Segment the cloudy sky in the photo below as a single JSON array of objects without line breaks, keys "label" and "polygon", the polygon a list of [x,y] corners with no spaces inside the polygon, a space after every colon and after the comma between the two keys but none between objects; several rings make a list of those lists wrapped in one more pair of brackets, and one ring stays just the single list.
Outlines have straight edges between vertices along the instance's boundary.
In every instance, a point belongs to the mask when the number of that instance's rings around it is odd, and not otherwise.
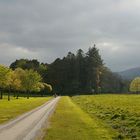
[{"label": "cloudy sky", "polygon": [[0,0],[0,63],[8,65],[16,59],[23,58],[28,58],[30,59],[35,58],[42,62],[52,62],[56,58],[65,56],[69,50],[70,51],[74,52],[81,47],[85,52],[94,42],[98,47],[106,65],[114,71],[119,71],[130,68],[140,66],[140,0]]}]

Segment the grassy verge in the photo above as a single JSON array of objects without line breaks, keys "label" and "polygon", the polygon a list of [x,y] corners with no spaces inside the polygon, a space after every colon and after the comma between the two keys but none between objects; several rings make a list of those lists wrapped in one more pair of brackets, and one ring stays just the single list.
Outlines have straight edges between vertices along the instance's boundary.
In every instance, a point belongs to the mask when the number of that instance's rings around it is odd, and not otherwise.
[{"label": "grassy verge", "polygon": [[119,133],[118,138],[119,139],[125,139],[136,140],[140,140],[140,95],[113,95],[107,94],[109,95],[104,95],[84,96],[76,96],[72,97],[73,101],[76,103],[86,112],[93,118],[96,116],[98,118],[105,122],[108,126],[112,127],[115,131]]},{"label": "grassy verge", "polygon": [[84,112],[75,104],[72,101],[69,97],[62,97],[60,100],[60,101],[57,106],[55,113],[53,115],[50,120],[50,126],[47,130],[46,133],[47,131],[46,137],[45,135],[44,140],[112,140],[113,138],[116,134],[110,129],[102,124],[99,120],[91,118],[88,114]]},{"label": "grassy verge", "polygon": [[11,119],[12,119],[24,113],[37,107],[41,105],[50,99],[52,98],[50,97],[43,97],[45,98],[38,97],[34,98],[32,97],[29,99],[21,97],[18,99],[12,98],[11,96],[11,101],[9,101],[11,102],[7,101],[7,97],[3,97],[5,98],[2,100],[0,100],[0,124],[10,120]]}]

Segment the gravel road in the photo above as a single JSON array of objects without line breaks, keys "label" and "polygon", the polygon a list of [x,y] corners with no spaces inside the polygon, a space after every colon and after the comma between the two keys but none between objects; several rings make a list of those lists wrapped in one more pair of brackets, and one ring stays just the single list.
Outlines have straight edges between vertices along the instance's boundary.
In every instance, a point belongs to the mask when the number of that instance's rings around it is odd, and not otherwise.
[{"label": "gravel road", "polygon": [[33,140],[39,132],[43,126],[43,125],[47,120],[54,110],[56,105],[60,98],[61,97],[56,97],[58,98],[53,99],[45,104],[31,111],[24,114],[12,121],[4,125],[0,125],[0,140]]}]

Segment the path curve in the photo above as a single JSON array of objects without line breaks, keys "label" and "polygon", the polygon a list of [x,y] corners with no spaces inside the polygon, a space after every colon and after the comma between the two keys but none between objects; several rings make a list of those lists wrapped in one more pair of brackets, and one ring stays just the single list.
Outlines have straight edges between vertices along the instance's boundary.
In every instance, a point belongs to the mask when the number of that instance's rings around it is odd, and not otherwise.
[{"label": "path curve", "polygon": [[22,115],[16,119],[4,125],[0,125],[0,140],[33,140],[36,136],[42,127],[43,125],[54,110],[56,105],[60,98],[61,97],[58,97],[54,99],[50,101],[49,101],[45,104],[33,110]]}]

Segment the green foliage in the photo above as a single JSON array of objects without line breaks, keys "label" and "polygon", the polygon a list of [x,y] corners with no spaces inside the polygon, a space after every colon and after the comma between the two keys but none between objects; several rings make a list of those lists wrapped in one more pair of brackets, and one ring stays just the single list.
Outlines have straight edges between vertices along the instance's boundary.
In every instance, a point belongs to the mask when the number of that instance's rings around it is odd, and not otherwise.
[{"label": "green foliage", "polygon": [[43,83],[45,90],[46,88],[48,92],[51,92],[52,90],[52,86],[50,84],[44,83]]},{"label": "green foliage", "polygon": [[42,79],[40,75],[36,72],[32,70],[25,70],[24,76],[22,80],[22,84],[23,88],[26,92],[37,91],[38,89],[38,83],[41,82]]},{"label": "green foliage", "polygon": [[50,82],[53,87],[54,91],[61,94],[81,94],[85,93],[89,94],[98,93],[105,93],[110,92],[114,93],[121,92],[125,91],[126,93],[128,90],[128,83],[125,81],[121,79],[121,77],[114,73],[104,66],[103,61],[99,53],[99,51],[94,45],[93,47],[89,49],[87,53],[84,53],[80,48],[77,52],[76,55],[70,52],[69,52],[67,56],[62,59],[58,58],[52,63],[48,65],[48,69],[46,78],[49,84]]},{"label": "green foliage", "polygon": [[10,68],[14,69],[13,70],[17,68],[28,69],[32,69],[36,70],[39,66],[40,63],[36,60],[32,59],[34,60],[23,59],[19,59],[21,60],[17,60],[10,65]]},{"label": "green foliage", "polygon": [[106,94],[108,95],[104,95],[84,96],[76,96],[72,97],[73,101],[76,103],[85,111],[92,117],[94,118],[95,116],[101,120],[103,120],[108,126],[112,127],[115,131],[119,133],[116,139],[121,139],[119,138],[126,139],[134,139],[139,140],[140,138],[140,126],[139,128],[140,120],[140,96],[138,95],[111,95]]},{"label": "green foliage", "polygon": [[88,49],[90,50],[87,53],[86,61],[87,65],[87,87],[89,91],[89,92],[93,92],[94,89],[95,93],[96,93],[100,92],[98,90],[100,82],[100,75],[101,69],[103,66],[103,59],[102,61],[100,54],[99,56],[99,51],[95,46],[94,44],[94,47]]},{"label": "green foliage", "polygon": [[25,71],[24,70],[20,68],[16,68],[13,72],[16,76],[16,79],[20,81],[18,85],[13,85],[14,87],[13,86],[14,90],[23,91],[24,91],[23,80],[24,82],[25,75]]},{"label": "green foliage", "polygon": [[102,73],[100,77],[101,82],[100,83],[101,88],[101,92],[106,93],[110,93],[108,92],[115,93],[120,93],[124,91],[124,92],[128,92],[128,88],[127,88],[128,86],[126,81],[122,80],[122,78],[118,75],[112,72],[106,67],[102,67]]},{"label": "green foliage", "polygon": [[39,81],[36,87],[36,88],[38,92],[45,89],[44,83],[40,82]]},{"label": "green foliage", "polygon": [[[0,99],[4,98],[3,97],[2,89],[9,89],[10,91],[11,81],[11,70],[10,69],[6,67],[1,65],[0,68],[0,81],[1,95]],[[10,100],[10,92],[8,92],[8,100]]]},{"label": "green foliage", "polygon": [[135,78],[131,83],[130,86],[130,91],[133,92],[140,92],[140,77]]},{"label": "green foliage", "polygon": [[[49,64],[45,64],[41,63],[36,60],[32,60],[24,59],[17,60],[10,65],[10,67],[14,70],[17,68],[21,68],[25,70],[29,70],[31,69],[38,72],[42,77],[42,82],[49,83],[51,83],[54,92],[59,93],[63,95],[68,94],[81,94],[85,93],[90,94],[103,93],[112,92],[110,93],[124,92],[128,92],[128,87],[129,82],[128,81],[124,81],[120,76],[115,73],[111,72],[107,67],[105,67],[102,59],[96,46],[94,45],[93,47],[89,48],[89,50],[85,53],[80,48],[75,55],[71,52],[68,52],[67,56],[61,59],[57,58],[53,63]],[[47,90],[51,90],[51,87],[48,86],[48,88],[43,88]],[[36,91],[38,91],[41,89],[38,87],[36,87]]]},{"label": "green foliage", "polygon": [[[10,94],[11,90],[15,92],[27,92],[25,93],[34,92],[39,92],[44,89],[47,88],[47,90],[51,92],[52,91],[52,87],[46,83],[42,83],[42,79],[41,75],[37,72],[31,69],[27,70],[23,70],[22,68],[17,68],[14,70],[12,70],[7,67],[0,65],[0,82],[1,94],[1,98],[0,96],[1,100],[3,96],[2,92],[2,88],[4,90],[9,90],[8,95],[8,100],[10,100]],[[18,100],[18,96],[17,94],[17,98]],[[29,94],[28,95],[29,97]]]},{"label": "green foliage", "polygon": [[17,72],[17,70],[13,71],[10,71],[9,74],[9,85],[12,90],[19,91],[21,88],[21,81],[20,77]]},{"label": "green foliage", "polygon": [[7,87],[8,85],[9,87],[9,80],[10,76],[9,75],[10,69],[7,67],[0,65],[0,88],[4,88],[3,89]]},{"label": "green foliage", "polygon": [[46,77],[47,70],[47,66],[45,64],[38,62],[39,61],[35,59],[31,60],[25,59],[20,59],[18,60],[17,60],[10,65],[10,68],[14,70],[17,68],[22,68],[24,70],[30,70],[30,69],[38,72],[42,77],[43,81],[47,82],[44,80],[46,80],[45,76]]},{"label": "green foliage", "polygon": [[73,93],[80,93],[84,92],[91,93],[93,90],[94,89],[96,93],[99,85],[97,83],[98,72],[100,71],[100,67],[104,66],[103,65],[101,57],[100,57],[98,49],[94,46],[94,47],[89,49],[89,50],[85,55],[84,52],[80,49],[78,50],[76,55],[70,52],[69,52],[67,56],[62,59],[56,59],[52,64],[48,65],[47,79],[49,83],[51,83],[55,91],[62,94]]}]

